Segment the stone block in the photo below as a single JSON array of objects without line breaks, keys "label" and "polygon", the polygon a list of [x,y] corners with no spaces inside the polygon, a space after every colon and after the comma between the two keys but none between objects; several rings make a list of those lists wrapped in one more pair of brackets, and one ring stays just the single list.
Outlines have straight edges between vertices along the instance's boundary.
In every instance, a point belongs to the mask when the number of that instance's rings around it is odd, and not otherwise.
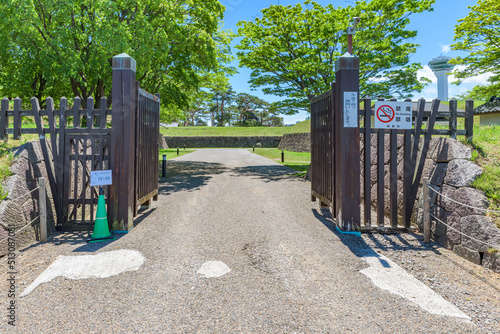
[{"label": "stone block", "polygon": [[487,252],[483,254],[482,265],[486,268],[490,269],[495,272],[499,273],[500,271],[500,253],[498,252]]},{"label": "stone block", "polygon": [[164,136],[161,136],[160,139],[160,143],[159,148],[162,149],[167,149],[169,148],[166,141]]},{"label": "stone block", "polygon": [[437,163],[434,170],[431,175],[428,181],[432,184],[441,186],[443,184],[444,178],[445,178],[448,164],[446,163]]},{"label": "stone block", "polygon": [[422,176],[420,180],[420,183],[422,186],[423,182],[423,178],[425,177],[429,177],[429,179],[432,175],[436,166],[436,163],[431,159],[426,159],[424,165],[422,173]]},{"label": "stone block", "polygon": [[429,152],[428,157],[432,159],[436,162],[447,162],[451,161],[455,159],[470,159],[472,150],[455,139],[451,138],[435,138],[437,137],[431,139],[429,146]]},{"label": "stone block", "polygon": [[480,265],[481,263],[481,258],[479,252],[468,248],[461,245],[455,245],[453,248],[453,252],[459,256],[460,256],[476,264]]},{"label": "stone block", "polygon": [[[438,196],[436,203],[448,211],[455,212],[462,217],[473,215],[484,215],[484,211],[468,207],[460,204],[465,204],[473,207],[485,209],[490,205],[487,198],[482,191],[468,187],[455,188],[444,184],[442,187],[440,193],[444,196]],[[457,202],[450,201],[452,200]]]},{"label": "stone block", "polygon": [[447,219],[446,223],[452,228],[447,228],[446,234],[448,239],[450,243],[455,244],[461,244],[462,242],[461,234],[456,231],[461,231],[461,225],[460,221],[461,217],[455,212],[452,212],[447,218]]},{"label": "stone block", "polygon": [[20,176],[15,174],[5,179],[2,183],[3,188],[8,194],[7,199],[16,200],[20,204],[24,203],[27,200],[31,198],[32,194],[26,195],[30,191],[27,186],[25,180]]},{"label": "stone block", "polygon": [[5,230],[10,226],[16,226],[14,227],[23,226],[27,223],[21,206],[15,202],[9,200],[5,200],[0,203],[0,224]]},{"label": "stone block", "polygon": [[444,183],[453,186],[459,187],[470,186],[482,173],[481,168],[471,161],[459,159],[456,159],[449,162],[447,168],[446,175],[444,179]]},{"label": "stone block", "polygon": [[[431,216],[431,231],[433,235],[437,238],[438,237],[445,236],[447,232],[447,230],[446,225],[443,224]],[[451,213],[436,205],[433,205],[430,210],[432,215],[436,217],[440,220],[446,223],[447,223],[448,219],[448,218],[451,214]]]},{"label": "stone block", "polygon": [[476,250],[480,252],[487,252],[488,248],[496,246],[500,247],[500,229],[493,223],[489,217],[484,216],[473,215],[460,218],[461,230],[464,234],[483,242],[479,242],[465,236],[462,236],[462,245],[470,249]]}]

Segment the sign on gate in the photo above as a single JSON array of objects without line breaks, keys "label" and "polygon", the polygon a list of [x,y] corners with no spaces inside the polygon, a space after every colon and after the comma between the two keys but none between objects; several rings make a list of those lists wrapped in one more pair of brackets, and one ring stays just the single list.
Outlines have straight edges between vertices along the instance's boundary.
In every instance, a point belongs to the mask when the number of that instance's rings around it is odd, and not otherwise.
[{"label": "sign on gate", "polygon": [[344,124],[343,124],[345,128],[358,128],[358,92],[346,91],[344,94],[344,105],[343,116]]},{"label": "sign on gate", "polygon": [[381,101],[376,101],[375,104],[375,119],[374,128],[383,129],[412,129],[412,103],[410,102]]},{"label": "sign on gate", "polygon": [[90,174],[90,185],[93,186],[98,186],[111,185],[112,183],[112,171],[110,170],[102,170],[98,171],[91,171]]}]

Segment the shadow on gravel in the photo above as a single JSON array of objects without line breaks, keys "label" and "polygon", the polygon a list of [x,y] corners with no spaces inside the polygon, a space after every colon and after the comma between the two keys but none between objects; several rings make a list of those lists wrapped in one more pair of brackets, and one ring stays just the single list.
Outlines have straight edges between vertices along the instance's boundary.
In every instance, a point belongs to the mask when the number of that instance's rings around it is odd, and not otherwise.
[{"label": "shadow on gravel", "polygon": [[174,161],[170,160],[167,164],[166,178],[159,178],[159,195],[168,195],[180,191],[194,191],[207,184],[207,182],[211,179],[212,175],[216,175],[227,171],[227,168],[223,164],[215,163],[192,161]]},{"label": "shadow on gravel", "polygon": [[231,169],[235,176],[245,176],[260,179],[267,183],[275,181],[280,181],[286,179],[288,179],[294,174],[298,172],[286,166],[280,165],[260,165],[258,166],[236,167]]},{"label": "shadow on gravel", "polygon": [[[377,252],[361,238],[356,236],[341,233],[334,227],[336,226],[332,215],[329,209],[321,209],[321,214],[317,209],[312,209],[314,216],[336,235],[342,243],[348,247],[352,253],[359,257],[377,257],[384,267],[390,267],[390,265],[377,254]],[[408,250],[431,251],[437,254],[441,254],[438,250],[425,246],[422,241],[419,246],[416,247],[410,244],[398,234],[394,234],[388,235],[382,234],[382,237],[390,243],[390,246],[384,245],[375,238],[373,234],[367,234],[368,238],[375,243],[377,249],[386,250],[396,250],[403,251]],[[393,238],[395,238],[402,243],[398,245]],[[416,234],[409,233],[410,235],[414,235],[416,238]]]}]

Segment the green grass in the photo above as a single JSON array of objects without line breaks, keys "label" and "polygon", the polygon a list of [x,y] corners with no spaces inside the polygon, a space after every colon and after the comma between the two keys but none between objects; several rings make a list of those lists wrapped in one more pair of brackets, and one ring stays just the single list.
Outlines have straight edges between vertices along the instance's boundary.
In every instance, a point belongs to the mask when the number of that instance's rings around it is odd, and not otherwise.
[{"label": "green grass", "polygon": [[273,127],[213,127],[209,126],[193,127],[162,127],[160,130],[163,135],[168,136],[281,136],[288,133],[293,133],[310,132],[310,121],[304,121],[298,123],[293,126]]},{"label": "green grass", "polygon": [[160,130],[163,135],[168,136],[281,136],[285,133],[291,133],[291,127],[219,127],[201,126],[199,127],[185,127],[161,128]]},{"label": "green grass", "polygon": [[310,124],[310,119],[308,120],[302,121],[297,123],[291,127],[291,133],[309,133],[311,125]]},{"label": "green grass", "polygon": [[[500,210],[500,130],[500,126],[496,125],[492,126],[483,126],[475,124],[474,127],[473,142],[470,144],[465,142],[465,139],[460,138],[462,142],[471,146],[474,150],[472,155],[473,161],[483,169],[483,174],[474,182],[473,187],[483,191],[490,199],[490,209],[496,210]],[[496,218],[496,223],[500,226],[500,215],[492,213],[488,215]]]},{"label": "green grass", "polygon": [[[279,163],[289,167],[298,171],[296,175],[300,176],[304,176],[310,164],[311,157],[310,153],[303,152],[299,152],[285,151],[284,160],[285,160],[282,164],[281,159],[281,153],[282,151],[276,148],[256,148],[254,153],[255,153]],[[251,151],[253,149],[248,149]]]},{"label": "green grass", "polygon": [[179,151],[179,155],[177,155],[177,149],[175,148],[171,148],[167,149],[160,149],[159,152],[159,157],[161,163],[162,159],[162,155],[166,154],[167,156],[167,160],[187,154],[194,152],[197,149],[186,149],[180,148]]}]

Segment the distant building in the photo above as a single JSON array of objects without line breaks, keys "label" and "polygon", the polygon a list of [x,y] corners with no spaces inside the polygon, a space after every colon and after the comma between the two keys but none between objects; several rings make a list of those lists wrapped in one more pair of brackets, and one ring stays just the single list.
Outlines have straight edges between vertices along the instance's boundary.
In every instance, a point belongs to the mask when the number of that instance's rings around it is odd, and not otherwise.
[{"label": "distant building", "polygon": [[500,125],[500,100],[496,100],[491,101],[479,106],[474,109],[474,114],[479,115],[480,119],[480,125]]},{"label": "distant building", "polygon": [[431,60],[428,64],[434,73],[437,78],[438,90],[438,98],[442,101],[448,101],[448,73],[452,71],[455,66],[447,62],[452,58],[448,57],[441,56]]}]

